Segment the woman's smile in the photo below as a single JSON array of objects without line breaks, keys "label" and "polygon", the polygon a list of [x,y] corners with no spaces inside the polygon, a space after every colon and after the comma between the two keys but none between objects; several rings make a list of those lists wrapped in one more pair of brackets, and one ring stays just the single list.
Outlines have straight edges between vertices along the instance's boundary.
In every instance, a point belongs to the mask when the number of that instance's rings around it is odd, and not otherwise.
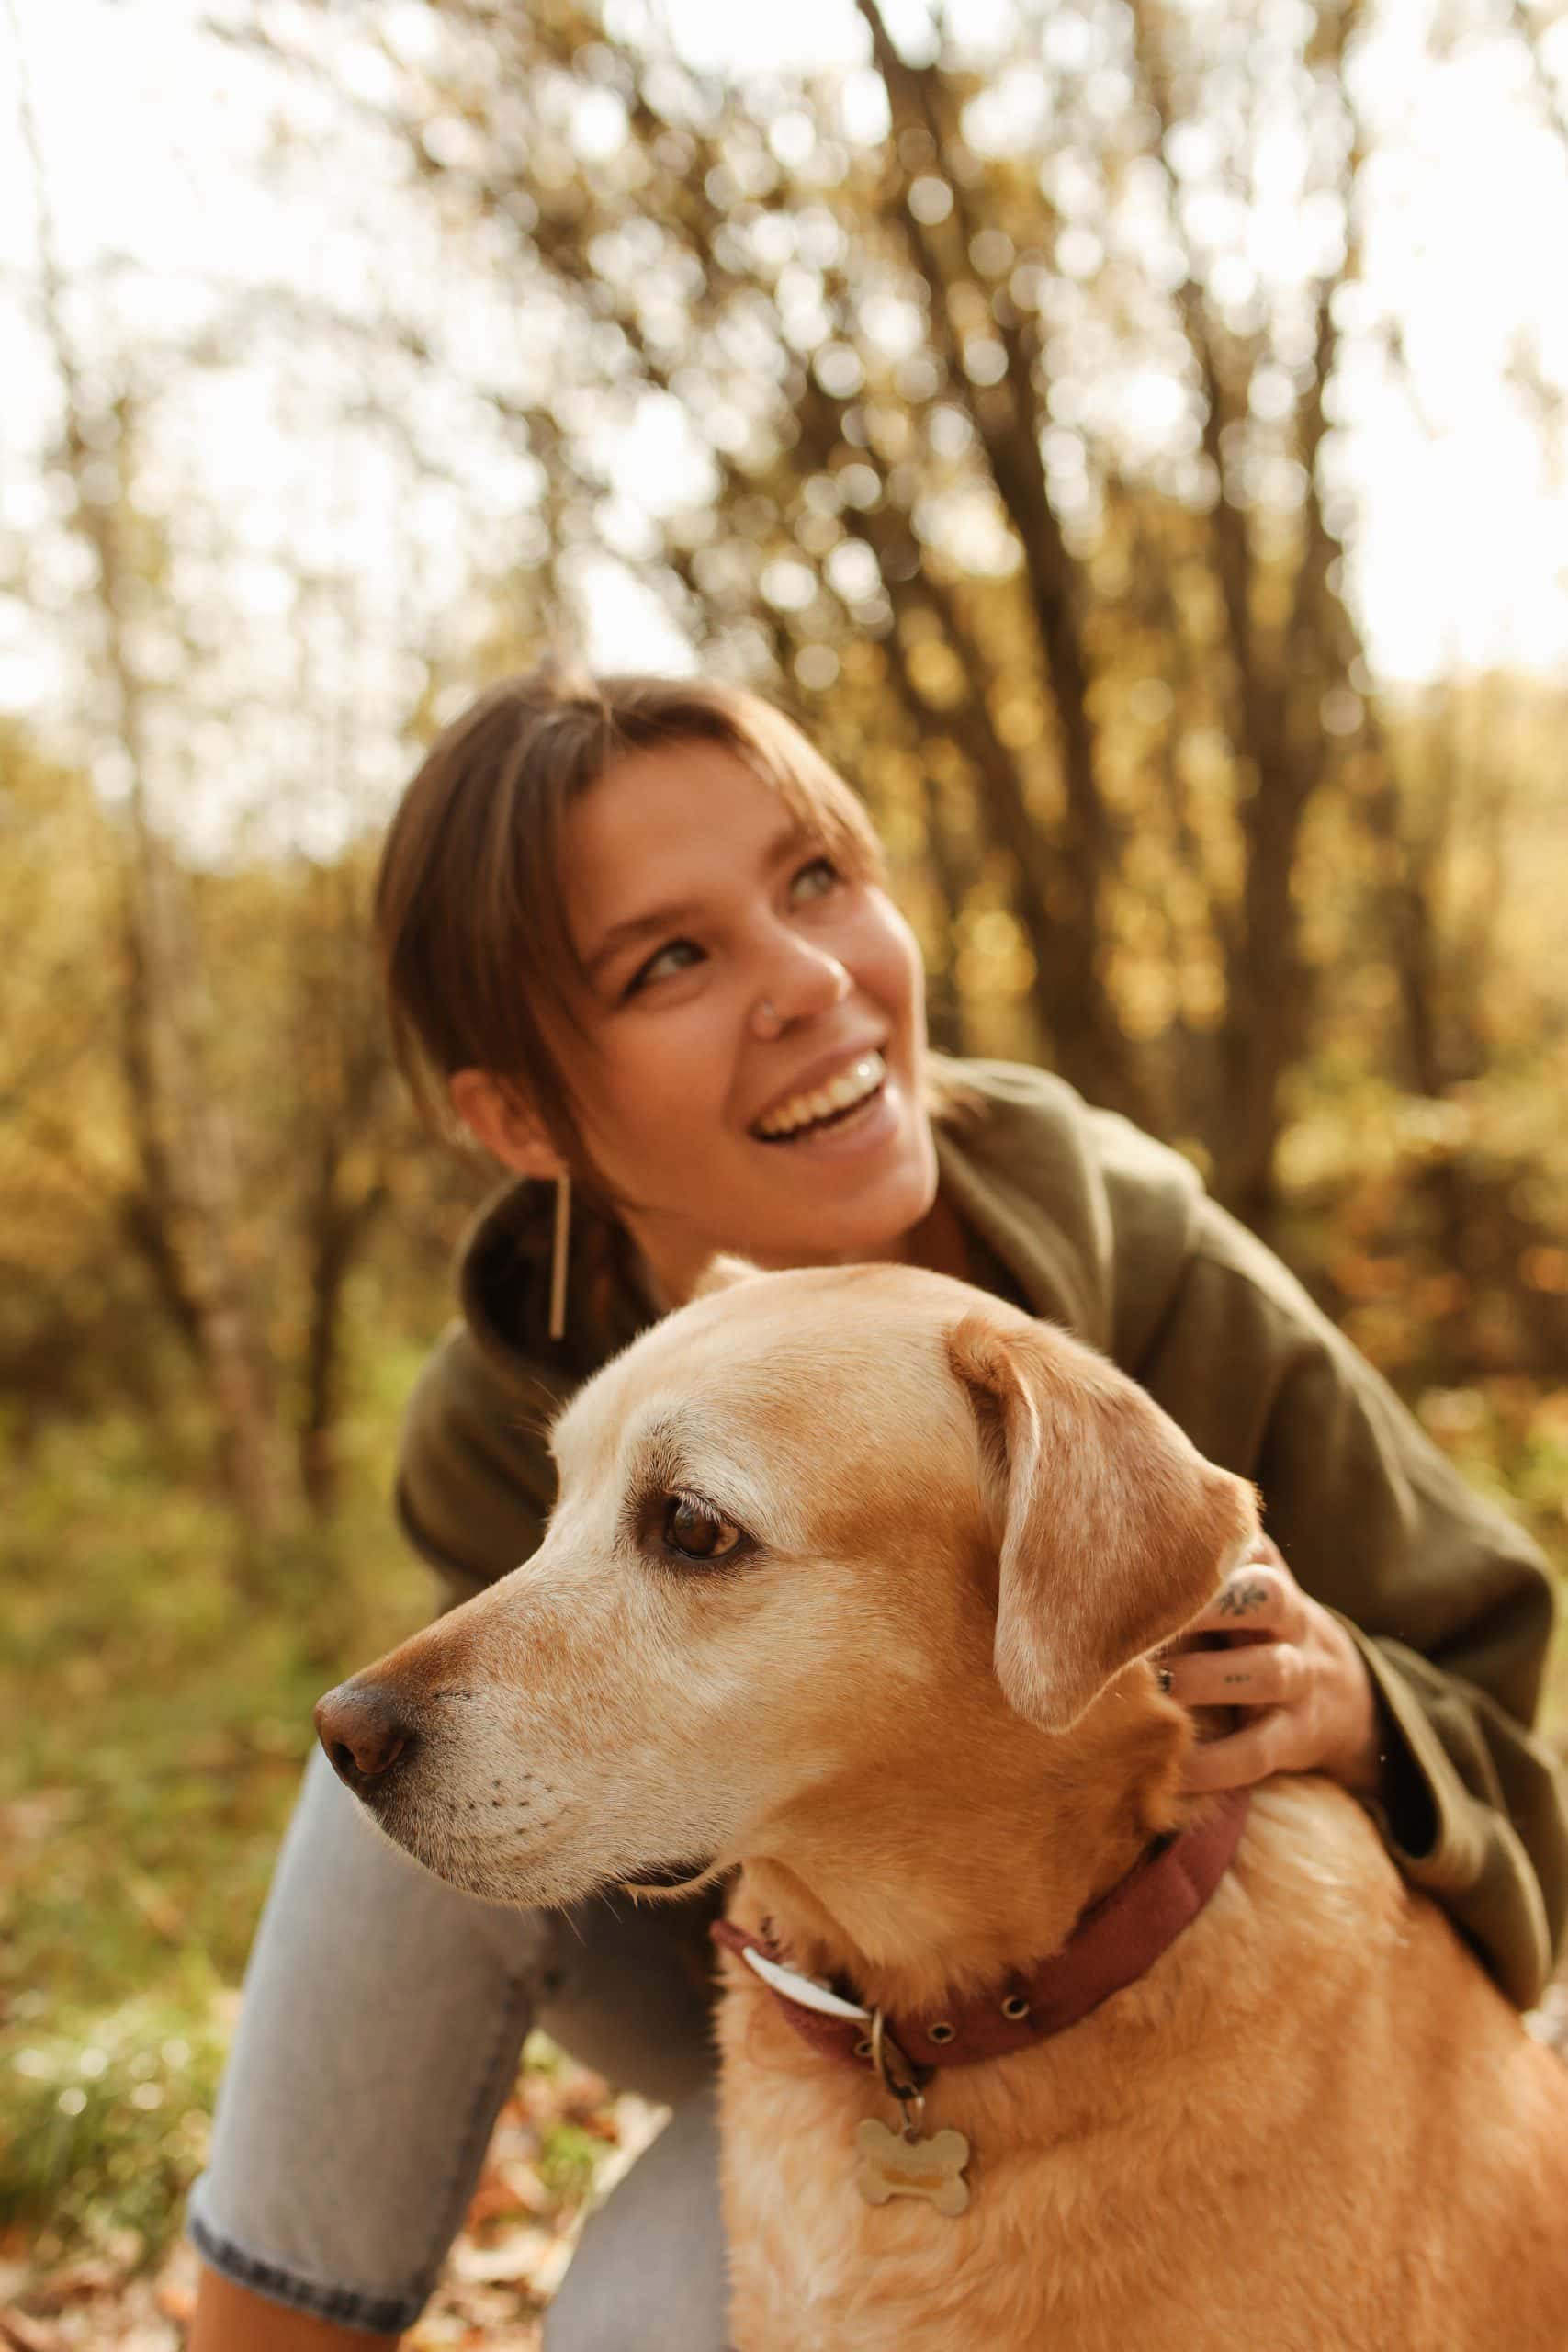
[{"label": "woman's smile", "polygon": [[848,1058],[832,1055],[825,1064],[805,1074],[786,1098],[752,1123],[751,1132],[766,1142],[795,1142],[828,1127],[840,1128],[883,1092],[887,1072],[879,1046],[852,1050]]}]

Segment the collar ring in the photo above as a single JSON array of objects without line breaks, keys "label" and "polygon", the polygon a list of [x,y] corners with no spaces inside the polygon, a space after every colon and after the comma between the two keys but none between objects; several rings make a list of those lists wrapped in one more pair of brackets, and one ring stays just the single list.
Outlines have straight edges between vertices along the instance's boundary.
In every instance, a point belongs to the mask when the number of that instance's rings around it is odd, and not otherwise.
[{"label": "collar ring", "polygon": [[887,2031],[885,2014],[879,2007],[872,2012],[871,2060],[884,2088],[899,2107],[906,2139],[914,2141],[923,2125],[925,2102],[914,2069],[893,2036]]}]

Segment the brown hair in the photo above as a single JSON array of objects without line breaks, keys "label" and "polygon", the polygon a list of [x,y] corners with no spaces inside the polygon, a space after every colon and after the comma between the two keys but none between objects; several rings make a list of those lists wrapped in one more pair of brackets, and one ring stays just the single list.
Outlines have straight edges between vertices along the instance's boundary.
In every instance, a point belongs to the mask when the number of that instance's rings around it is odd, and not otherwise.
[{"label": "brown hair", "polygon": [[438,736],[405,792],[385,840],[375,888],[375,926],[397,1057],[425,1118],[450,1134],[446,1081],[462,1069],[478,1069],[525,1096],[574,1173],[587,1172],[570,1086],[547,1042],[543,1012],[576,1025],[572,985],[585,978],[563,915],[563,819],[574,800],[625,753],[695,739],[731,749],[852,875],[881,880],[883,853],[865,810],[846,784],[783,713],[755,695],[717,682],[630,675],[593,676],[577,666],[552,664],[492,686]]}]

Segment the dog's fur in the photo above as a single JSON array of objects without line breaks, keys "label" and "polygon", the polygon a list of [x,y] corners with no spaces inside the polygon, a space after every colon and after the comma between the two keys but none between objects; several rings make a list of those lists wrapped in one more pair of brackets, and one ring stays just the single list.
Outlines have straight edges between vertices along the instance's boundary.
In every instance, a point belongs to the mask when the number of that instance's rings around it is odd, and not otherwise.
[{"label": "dog's fur", "polygon": [[[1198,1614],[1257,1531],[1251,1489],[1207,1464],[1133,1383],[1065,1337],[946,1279],[890,1267],[736,1278],[660,1326],[589,1383],[555,1429],[562,1498],[536,1556],[323,1703],[323,1737],[355,1706],[390,1707],[413,1739],[364,1793],[389,1834],[446,1879],[497,1900],[554,1905],[674,1865],[742,1867],[730,1910],[750,1926],[767,1915],[795,1964],[897,2011],[983,1988],[1052,1951],[1156,1836],[1201,1810],[1178,1790],[1190,1722],[1159,1690],[1146,1654]],[[739,2352],[1545,2352],[1568,2342],[1568,2070],[1534,2044],[1438,1911],[1402,1883],[1361,1808],[1324,1781],[1286,1778],[1259,1790],[1237,1858],[1206,1909],[1141,1981],[1055,2040],[932,2081],[929,2128],[957,2127],[971,2142],[969,2211],[951,2220],[914,2199],[871,2209],[852,2188],[856,2125],[893,2112],[874,2081],[806,2047],[750,1970],[729,1960],[721,2013],[723,2172]],[[662,1498],[678,1489],[708,1497],[750,1540],[721,1566],[683,1566],[660,1542]]]}]

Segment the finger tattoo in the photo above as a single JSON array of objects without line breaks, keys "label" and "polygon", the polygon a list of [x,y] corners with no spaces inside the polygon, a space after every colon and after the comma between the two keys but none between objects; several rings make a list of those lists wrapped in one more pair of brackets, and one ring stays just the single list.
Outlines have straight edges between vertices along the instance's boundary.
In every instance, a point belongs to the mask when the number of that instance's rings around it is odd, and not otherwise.
[{"label": "finger tattoo", "polygon": [[1266,1604],[1269,1598],[1269,1587],[1264,1583],[1255,1581],[1247,1583],[1233,1582],[1225,1586],[1218,1597],[1217,1607],[1220,1613],[1235,1615],[1246,1614]]}]

